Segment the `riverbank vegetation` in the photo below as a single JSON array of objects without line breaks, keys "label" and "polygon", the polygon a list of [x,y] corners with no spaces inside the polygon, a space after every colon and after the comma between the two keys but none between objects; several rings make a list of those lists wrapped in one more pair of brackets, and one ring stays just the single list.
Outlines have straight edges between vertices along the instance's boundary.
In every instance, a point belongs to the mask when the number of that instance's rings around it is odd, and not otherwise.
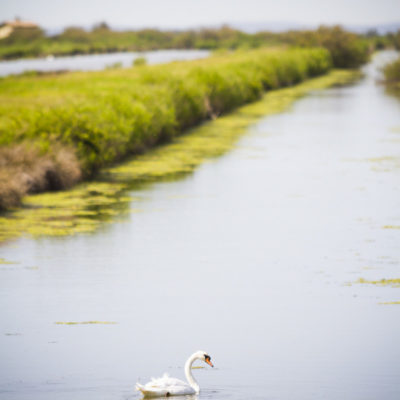
[{"label": "riverbank vegetation", "polygon": [[246,49],[275,46],[322,47],[330,51],[334,66],[338,68],[355,68],[365,62],[370,51],[380,46],[388,46],[396,41],[396,35],[382,37],[376,33],[368,35],[360,35],[346,31],[339,26],[329,27],[322,26],[315,30],[291,31],[279,33],[265,32],[250,34],[225,26],[218,29],[206,29],[182,31],[163,31],[152,29],[147,29],[135,31],[114,31],[109,28],[106,23],[100,23],[90,31],[77,27],[68,27],[60,34],[52,36],[46,36],[42,30],[38,29],[27,32],[21,31],[16,31],[7,38],[0,40],[0,59],[9,59],[25,57],[43,57],[51,55],[66,55],[100,53],[123,51],[146,51],[160,49],[206,49],[210,50],[223,49],[232,50],[242,48]]},{"label": "riverbank vegetation", "polygon": [[[170,140],[188,128],[198,124],[206,119],[213,119],[241,105],[259,99],[264,91],[292,85],[305,79],[325,73],[331,68],[331,58],[329,52],[323,49],[310,49],[288,50],[276,49],[272,50],[256,50],[216,56],[203,60],[154,66],[142,66],[124,69],[51,75],[7,77],[0,80],[0,187],[0,207],[5,208],[17,204],[25,193],[69,187],[82,177],[89,177],[101,168],[129,155],[142,152],[151,147]],[[65,177],[64,170],[72,172]]]},{"label": "riverbank vegetation", "polygon": [[397,93],[400,92],[400,58],[398,58],[398,59],[386,65],[383,70],[385,84],[391,89],[394,89]]},{"label": "riverbank vegetation", "polygon": [[192,172],[198,165],[211,158],[221,155],[230,149],[249,126],[264,116],[280,112],[288,108],[295,100],[311,91],[319,90],[335,85],[345,85],[360,77],[360,72],[352,70],[333,70],[323,76],[307,80],[295,86],[269,91],[262,96],[261,100],[244,106],[231,113],[193,128],[187,134],[176,137],[169,143],[158,147],[147,153],[135,156],[121,164],[105,169],[92,181],[79,184],[70,190],[45,193],[27,196],[23,200],[23,207],[0,215],[0,242],[26,234],[34,236],[60,236],[93,232],[111,221],[141,212],[141,199],[136,191],[133,198],[130,190],[156,181],[174,179]]}]

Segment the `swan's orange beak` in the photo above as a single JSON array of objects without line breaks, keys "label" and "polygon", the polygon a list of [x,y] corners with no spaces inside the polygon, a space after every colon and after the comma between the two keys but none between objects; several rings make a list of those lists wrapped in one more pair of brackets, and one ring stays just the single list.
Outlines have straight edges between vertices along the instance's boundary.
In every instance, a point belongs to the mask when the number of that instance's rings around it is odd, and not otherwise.
[{"label": "swan's orange beak", "polygon": [[204,361],[212,367],[214,367],[214,366],[210,360],[211,359],[207,359]]}]

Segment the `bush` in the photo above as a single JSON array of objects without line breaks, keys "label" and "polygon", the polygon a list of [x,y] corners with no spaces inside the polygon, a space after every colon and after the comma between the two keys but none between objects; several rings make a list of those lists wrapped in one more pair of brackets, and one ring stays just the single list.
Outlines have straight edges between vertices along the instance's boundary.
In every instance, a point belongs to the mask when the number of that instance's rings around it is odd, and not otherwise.
[{"label": "bush", "polygon": [[362,40],[358,35],[345,31],[340,26],[328,27],[322,26],[315,31],[294,31],[281,34],[282,40],[297,46],[305,47],[318,46],[322,47],[328,50],[332,57],[333,66],[337,68],[356,68],[367,62],[369,55],[369,47],[367,41]]},{"label": "bush", "polygon": [[391,84],[396,83],[400,83],[400,58],[386,65],[383,69],[384,76],[385,80],[386,83]]},{"label": "bush", "polygon": [[106,65],[105,69],[121,69],[123,67],[123,63],[121,62],[116,62]]},{"label": "bush", "polygon": [[132,66],[140,66],[147,65],[147,61],[145,57],[139,57],[135,58],[132,62]]}]

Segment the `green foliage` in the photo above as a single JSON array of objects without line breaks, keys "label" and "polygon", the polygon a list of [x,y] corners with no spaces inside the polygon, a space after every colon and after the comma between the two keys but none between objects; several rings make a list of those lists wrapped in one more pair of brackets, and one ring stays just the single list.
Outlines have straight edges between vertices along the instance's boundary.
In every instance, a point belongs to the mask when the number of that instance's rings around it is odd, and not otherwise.
[{"label": "green foliage", "polygon": [[385,82],[389,84],[400,84],[400,58],[386,65],[383,70],[385,79]]},{"label": "green foliage", "polygon": [[181,32],[171,31],[161,31],[154,29],[145,29],[137,31],[112,31],[105,22],[96,25],[90,32],[78,27],[68,27],[60,34],[52,37],[32,36],[23,40],[10,41],[0,39],[0,59],[45,56],[50,54],[57,55],[112,52],[119,51],[139,51],[161,49],[226,49],[230,50],[289,45],[297,47],[324,47],[331,52],[334,67],[357,67],[366,61],[370,50],[386,46],[390,41],[394,43],[399,42],[399,34],[384,40],[372,32],[364,37],[345,31],[340,26],[330,27],[322,27],[314,31],[293,31],[281,33],[264,32],[253,34],[249,34],[224,26],[218,29],[210,29],[190,30]]},{"label": "green foliage", "polygon": [[386,37],[389,42],[395,49],[400,50],[400,30],[399,30],[395,33],[388,33],[386,36]]},{"label": "green foliage", "polygon": [[41,28],[37,27],[33,27],[31,28],[15,28],[10,35],[2,40],[2,44],[8,45],[13,44],[30,42],[36,40],[44,38],[44,32]]},{"label": "green foliage", "polygon": [[85,174],[91,174],[99,168],[123,157],[171,139],[187,128],[195,125],[207,118],[214,118],[244,104],[260,98],[266,89],[288,86],[310,77],[325,73],[331,67],[330,54],[324,49],[292,50],[256,50],[229,54],[204,60],[128,69],[114,69],[96,72],[83,72],[55,75],[9,77],[0,79],[0,145],[7,145],[31,139],[38,143],[43,152],[50,152],[54,143],[72,145],[75,149]]},{"label": "green foliage", "polygon": [[147,65],[147,61],[145,57],[138,57],[134,59],[132,63],[132,66],[140,66]]},{"label": "green foliage", "polygon": [[106,69],[119,69],[123,67],[123,63],[121,62],[116,62],[106,65]]},{"label": "green foliage", "polygon": [[334,67],[339,68],[356,68],[362,65],[368,60],[369,52],[369,47],[367,41],[363,41],[358,35],[346,31],[339,26],[331,27],[322,26],[315,31],[292,31],[281,35],[283,41],[302,47],[319,46],[328,50],[331,54]]},{"label": "green foliage", "polygon": [[356,68],[368,61],[368,46],[358,38],[357,35],[345,31],[339,26],[332,28],[321,27],[317,32],[320,37],[319,39],[322,46],[330,51],[334,66],[338,68]]}]

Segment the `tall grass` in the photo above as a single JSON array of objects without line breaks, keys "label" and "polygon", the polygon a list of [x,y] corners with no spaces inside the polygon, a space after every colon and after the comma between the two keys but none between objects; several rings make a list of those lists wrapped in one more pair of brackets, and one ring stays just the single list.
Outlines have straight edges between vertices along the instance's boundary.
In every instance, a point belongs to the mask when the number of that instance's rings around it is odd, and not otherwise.
[{"label": "tall grass", "polygon": [[385,81],[385,83],[394,85],[399,86],[400,84],[400,58],[398,58],[398,59],[386,65],[383,70]]},{"label": "tall grass", "polygon": [[[303,49],[299,50],[256,50],[212,57],[210,59],[156,66],[146,66],[124,70],[117,69],[104,71],[45,76],[25,76],[0,79],[0,146],[11,149],[18,143],[33,143],[41,156],[55,153],[54,149],[64,146],[74,150],[82,176],[89,176],[102,167],[131,154],[137,153],[164,141],[168,141],[188,128],[208,118],[214,118],[244,104],[259,99],[266,90],[292,85],[307,78],[327,72],[331,66],[330,54],[325,49]],[[80,174],[74,174],[77,180]]]}]

